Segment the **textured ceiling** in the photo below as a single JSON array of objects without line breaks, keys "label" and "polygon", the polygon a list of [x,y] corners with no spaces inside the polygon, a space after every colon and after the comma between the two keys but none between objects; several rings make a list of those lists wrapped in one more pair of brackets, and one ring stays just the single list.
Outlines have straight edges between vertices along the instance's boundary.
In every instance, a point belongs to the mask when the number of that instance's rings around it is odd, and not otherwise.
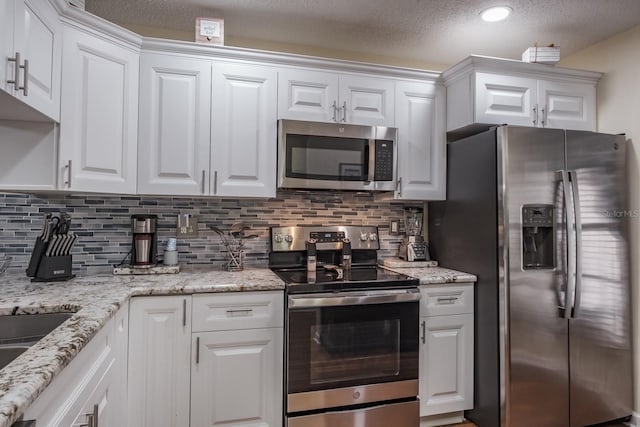
[{"label": "textured ceiling", "polygon": [[[562,56],[566,56],[601,40],[640,24],[640,0],[86,0],[86,10],[119,24],[155,27],[194,33],[195,17],[201,16],[223,18],[225,22],[225,38],[262,41],[274,44],[290,44],[337,50],[425,63],[451,65],[471,54],[476,54],[518,59],[528,46],[554,43],[560,47]],[[507,21],[491,24],[479,20],[479,11],[496,4],[509,6],[515,11]]]}]

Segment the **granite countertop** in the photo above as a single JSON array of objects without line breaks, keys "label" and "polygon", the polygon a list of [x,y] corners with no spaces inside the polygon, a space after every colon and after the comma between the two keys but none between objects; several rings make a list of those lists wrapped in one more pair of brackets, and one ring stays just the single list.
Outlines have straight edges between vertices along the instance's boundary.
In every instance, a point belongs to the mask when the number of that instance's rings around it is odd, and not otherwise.
[{"label": "granite countertop", "polygon": [[28,407],[53,379],[75,356],[131,296],[187,294],[244,291],[283,290],[285,285],[270,269],[247,269],[239,272],[211,271],[184,272],[177,274],[138,276],[115,276],[110,274],[79,277],[66,282],[43,283],[33,283],[23,275],[0,275],[0,315],[45,313],[50,312],[74,312],[73,316],[0,371],[0,427],[9,427]]},{"label": "granite countertop", "polygon": [[[131,296],[163,295],[247,291],[284,290],[284,283],[271,270],[255,268],[237,272],[215,271],[183,271],[178,274],[135,276],[118,276],[109,274],[79,277],[66,282],[34,283],[23,275],[5,275],[0,277],[0,315],[31,314],[50,312],[71,312],[75,314],[52,332],[0,371],[0,427],[9,427],[43,391],[52,380],[75,356]],[[470,282],[476,281],[476,276],[440,267],[406,267],[401,268],[386,268],[421,279],[420,285]]]},{"label": "granite countertop", "polygon": [[477,277],[475,275],[441,267],[436,266],[434,267],[416,267],[390,268],[390,270],[408,275],[420,279],[420,285],[459,283],[468,282],[473,282],[477,281]]}]

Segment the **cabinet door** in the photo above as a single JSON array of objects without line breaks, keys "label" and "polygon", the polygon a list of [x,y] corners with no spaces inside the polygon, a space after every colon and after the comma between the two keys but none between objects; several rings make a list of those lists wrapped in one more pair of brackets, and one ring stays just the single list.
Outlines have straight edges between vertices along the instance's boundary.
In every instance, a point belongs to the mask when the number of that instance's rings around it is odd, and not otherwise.
[{"label": "cabinet door", "polygon": [[278,119],[304,120],[326,122],[338,122],[338,91],[339,79],[338,74],[306,70],[286,69],[278,72]]},{"label": "cabinet door", "polygon": [[191,321],[191,298],[187,296],[173,296],[161,297],[156,296],[145,298],[132,298],[130,305],[130,314],[128,388],[128,426],[162,427],[183,427],[189,425],[189,409]]},{"label": "cabinet door", "polygon": [[475,76],[476,81],[475,104],[475,123],[494,124],[505,124],[527,126],[537,126],[536,106],[537,88],[537,83],[536,79],[483,73],[478,72]]},{"label": "cabinet door", "polygon": [[0,69],[0,88],[8,93],[13,94],[14,89],[14,85],[6,81],[13,80],[15,69],[13,62],[8,61],[8,58],[13,58],[15,53],[13,48],[14,32],[14,16],[15,0],[2,0],[0,4],[0,58],[2,62]]},{"label": "cabinet door", "polygon": [[140,120],[138,162],[138,193],[144,194],[185,195],[198,195],[209,194],[208,180],[209,173],[211,76],[211,61],[156,54],[143,54],[141,58],[140,73]]},{"label": "cabinet door", "polygon": [[425,317],[421,318],[421,325],[423,337],[420,353],[419,387],[420,409],[420,416],[441,414],[473,408],[473,315],[469,314],[459,315]]},{"label": "cabinet door", "polygon": [[212,194],[220,196],[261,197],[275,197],[276,191],[277,122],[276,102],[277,92],[277,71],[271,68],[246,65],[215,63],[213,69],[212,130],[211,166],[214,175]]},{"label": "cabinet door", "polygon": [[[100,379],[97,385],[88,396],[85,404],[80,412],[76,417],[71,426],[80,426],[85,425],[92,426],[96,425],[95,419],[97,419],[97,425],[102,426],[109,426],[124,425],[117,423],[114,417],[118,415],[111,402],[111,398],[116,396],[118,385],[116,381],[117,377],[114,372],[115,368],[115,363],[113,360]],[[93,423],[89,423],[90,418],[94,419]]]},{"label": "cabinet door", "polygon": [[338,107],[342,108],[340,112],[341,115],[340,120],[348,123],[354,124],[384,126],[391,127],[395,126],[394,101],[395,82],[391,79],[373,78],[349,75],[340,77],[340,98]]},{"label": "cabinet door", "polygon": [[540,113],[540,125],[546,127],[553,128],[596,131],[596,114],[595,110],[596,100],[596,90],[595,86],[588,84],[571,83],[540,80],[538,86]]},{"label": "cabinet door", "polygon": [[64,53],[64,67],[60,135],[60,177],[59,188],[80,191],[111,193],[136,193],[138,110],[138,96],[139,54],[93,33],[70,27],[64,27],[65,48]]},{"label": "cabinet door", "polygon": [[398,82],[396,86],[396,104],[398,136],[397,148],[398,164],[398,177],[399,183],[396,198],[403,199],[434,200],[443,200],[446,195],[446,158],[445,135],[445,95],[443,87],[430,83]]},{"label": "cabinet door", "polygon": [[[29,407],[25,412],[24,419],[29,420],[36,419],[38,427],[66,427],[79,425],[86,420],[85,414],[92,412],[94,403],[99,404],[101,416],[105,421],[105,425],[124,425],[117,422],[120,418],[114,418],[115,405],[111,405],[111,398],[117,399],[116,394],[120,392],[118,381],[123,382],[118,372],[119,364],[115,332],[116,321],[112,319],[104,325],[92,339],[56,377]],[[115,317],[119,318],[128,315],[120,310]]]},{"label": "cabinet door", "polygon": [[194,354],[192,369],[191,408],[191,425],[200,427],[211,426],[272,426],[282,426],[283,341],[283,328],[265,328],[241,330],[197,333],[193,335]]},{"label": "cabinet door", "polygon": [[20,52],[22,61],[28,61],[28,67],[21,71],[20,82],[25,85],[26,90],[15,92],[18,98],[35,109],[59,122],[60,116],[61,56],[62,52],[62,28],[57,12],[48,1],[36,0],[20,0],[15,2],[14,21],[14,52]]}]

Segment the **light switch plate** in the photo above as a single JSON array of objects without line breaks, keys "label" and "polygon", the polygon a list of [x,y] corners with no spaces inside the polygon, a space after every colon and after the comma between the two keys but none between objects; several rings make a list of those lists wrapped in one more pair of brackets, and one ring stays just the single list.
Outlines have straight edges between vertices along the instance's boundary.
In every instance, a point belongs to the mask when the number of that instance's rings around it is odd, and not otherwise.
[{"label": "light switch plate", "polygon": [[198,237],[198,216],[190,213],[180,213],[177,218],[176,237],[185,238],[193,238]]}]

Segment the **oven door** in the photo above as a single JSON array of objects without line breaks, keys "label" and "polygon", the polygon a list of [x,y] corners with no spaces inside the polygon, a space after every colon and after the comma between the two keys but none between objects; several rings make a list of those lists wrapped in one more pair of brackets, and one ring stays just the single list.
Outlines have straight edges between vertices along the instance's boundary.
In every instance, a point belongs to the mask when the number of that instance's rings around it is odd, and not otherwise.
[{"label": "oven door", "polygon": [[415,398],[418,392],[419,290],[410,289],[295,295],[288,296],[287,343],[287,412],[290,413],[410,398]]}]

